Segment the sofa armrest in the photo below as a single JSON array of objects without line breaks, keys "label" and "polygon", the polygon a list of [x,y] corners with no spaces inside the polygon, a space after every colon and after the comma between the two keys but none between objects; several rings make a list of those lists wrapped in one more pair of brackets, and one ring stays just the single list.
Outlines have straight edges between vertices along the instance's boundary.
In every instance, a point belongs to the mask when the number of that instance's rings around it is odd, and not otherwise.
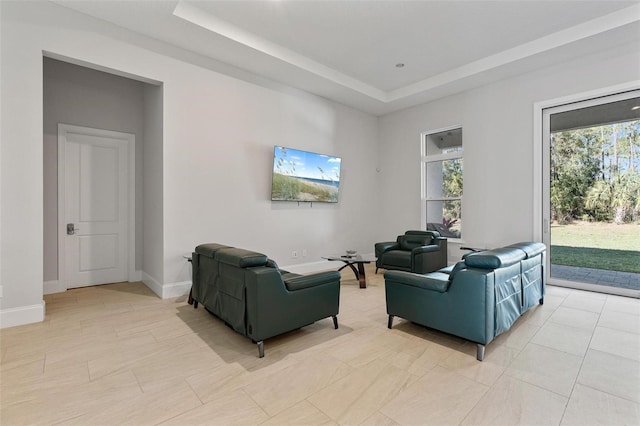
[{"label": "sofa armrest", "polygon": [[424,275],[401,271],[388,271],[384,273],[385,281],[388,281],[432,291],[443,293],[447,291],[450,283],[448,274],[437,272]]},{"label": "sofa armrest", "polygon": [[400,248],[399,244],[395,241],[393,242],[381,242],[375,243],[374,247],[375,251],[375,256],[378,257],[385,252],[392,250],[395,250]]},{"label": "sofa armrest", "polygon": [[338,281],[340,281],[341,276],[338,271],[328,271],[307,275],[303,275],[286,279],[285,281],[286,288],[290,291],[295,291]]}]

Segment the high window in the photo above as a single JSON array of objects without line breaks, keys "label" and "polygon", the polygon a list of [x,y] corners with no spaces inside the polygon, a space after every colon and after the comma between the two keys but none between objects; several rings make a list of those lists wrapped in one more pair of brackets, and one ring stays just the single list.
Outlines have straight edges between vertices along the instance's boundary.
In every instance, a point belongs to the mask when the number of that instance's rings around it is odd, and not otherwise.
[{"label": "high window", "polygon": [[427,230],[437,230],[443,236],[449,238],[462,238],[463,160],[462,128],[451,128],[423,134],[422,151],[422,216]]}]

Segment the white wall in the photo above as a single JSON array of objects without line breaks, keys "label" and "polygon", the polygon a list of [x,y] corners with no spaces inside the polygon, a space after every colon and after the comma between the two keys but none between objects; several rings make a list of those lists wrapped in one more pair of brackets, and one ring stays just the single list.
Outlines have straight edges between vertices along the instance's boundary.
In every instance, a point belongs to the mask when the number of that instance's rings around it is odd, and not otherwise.
[{"label": "white wall", "polygon": [[[162,132],[153,133],[154,142],[162,147],[162,153],[145,154],[144,186],[162,177],[162,190],[153,187],[143,202],[145,217],[143,272],[157,284],[164,286],[190,280],[190,267],[181,256],[202,242],[219,242],[264,252],[283,265],[318,261],[322,254],[352,248],[365,252],[373,251],[374,238],[368,232],[377,225],[374,207],[380,190],[375,186],[377,157],[377,118],[310,95],[298,96],[295,90],[280,92],[226,76],[172,57],[156,44],[153,51],[138,46],[139,37],[50,3],[2,2],[1,39],[2,92],[1,221],[4,298],[0,301],[3,318],[17,318],[14,308],[26,312],[12,323],[38,321],[42,312],[43,256],[43,118],[42,51],[100,68],[139,77],[144,81],[163,82],[162,94],[145,92],[145,96],[162,96]],[[269,201],[273,148],[276,144],[341,156],[343,160],[342,190],[339,204],[319,204],[273,203]],[[147,219],[153,224],[162,223],[161,235],[147,235]],[[290,259],[290,251],[305,249],[307,258]]]},{"label": "white wall", "polygon": [[[634,43],[619,48],[593,54],[574,61],[539,70],[385,116],[380,119],[381,191],[386,197],[379,207],[382,213],[380,223],[384,224],[384,233],[392,235],[411,225],[420,228],[420,132],[456,125],[463,125],[464,171],[463,239],[467,245],[479,247],[494,247],[513,242],[533,239],[534,200],[533,195],[534,173],[532,159],[534,147],[539,147],[540,141],[533,141],[533,103],[637,80],[640,75],[640,55]],[[395,192],[394,188],[406,188]]]}]

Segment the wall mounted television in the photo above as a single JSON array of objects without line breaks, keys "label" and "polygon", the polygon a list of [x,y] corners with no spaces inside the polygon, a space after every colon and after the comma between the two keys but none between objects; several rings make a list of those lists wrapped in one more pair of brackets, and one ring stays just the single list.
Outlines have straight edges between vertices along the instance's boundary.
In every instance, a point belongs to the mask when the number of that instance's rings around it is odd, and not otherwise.
[{"label": "wall mounted television", "polygon": [[341,161],[340,157],[333,156],[310,152],[275,145],[274,150],[271,199],[273,201],[322,202],[337,203],[338,199],[340,183]]}]

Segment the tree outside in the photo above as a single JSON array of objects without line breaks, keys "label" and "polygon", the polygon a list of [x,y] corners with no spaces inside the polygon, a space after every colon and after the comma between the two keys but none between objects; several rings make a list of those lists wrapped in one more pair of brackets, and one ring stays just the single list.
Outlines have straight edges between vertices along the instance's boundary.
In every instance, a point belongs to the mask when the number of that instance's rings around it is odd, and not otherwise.
[{"label": "tree outside", "polygon": [[[597,268],[606,263],[609,269],[624,271],[630,268],[616,265],[617,254],[610,252],[615,261],[602,262],[602,257],[577,256],[578,248],[589,248],[596,244],[587,237],[593,234],[593,227],[599,225],[608,226],[609,238],[615,241],[617,228],[623,236],[630,234],[632,240],[640,242],[640,166],[640,119],[596,127],[553,133],[551,137],[550,177],[551,203],[551,219],[556,227],[581,227],[585,229],[583,238],[575,238],[581,232],[552,232],[551,263]],[[640,260],[638,249],[633,245],[621,248],[633,258]],[[571,234],[573,238],[567,239],[563,236]],[[611,228],[611,224],[620,226]],[[607,247],[612,251],[616,247]],[[586,231],[588,223],[590,231]]]}]

